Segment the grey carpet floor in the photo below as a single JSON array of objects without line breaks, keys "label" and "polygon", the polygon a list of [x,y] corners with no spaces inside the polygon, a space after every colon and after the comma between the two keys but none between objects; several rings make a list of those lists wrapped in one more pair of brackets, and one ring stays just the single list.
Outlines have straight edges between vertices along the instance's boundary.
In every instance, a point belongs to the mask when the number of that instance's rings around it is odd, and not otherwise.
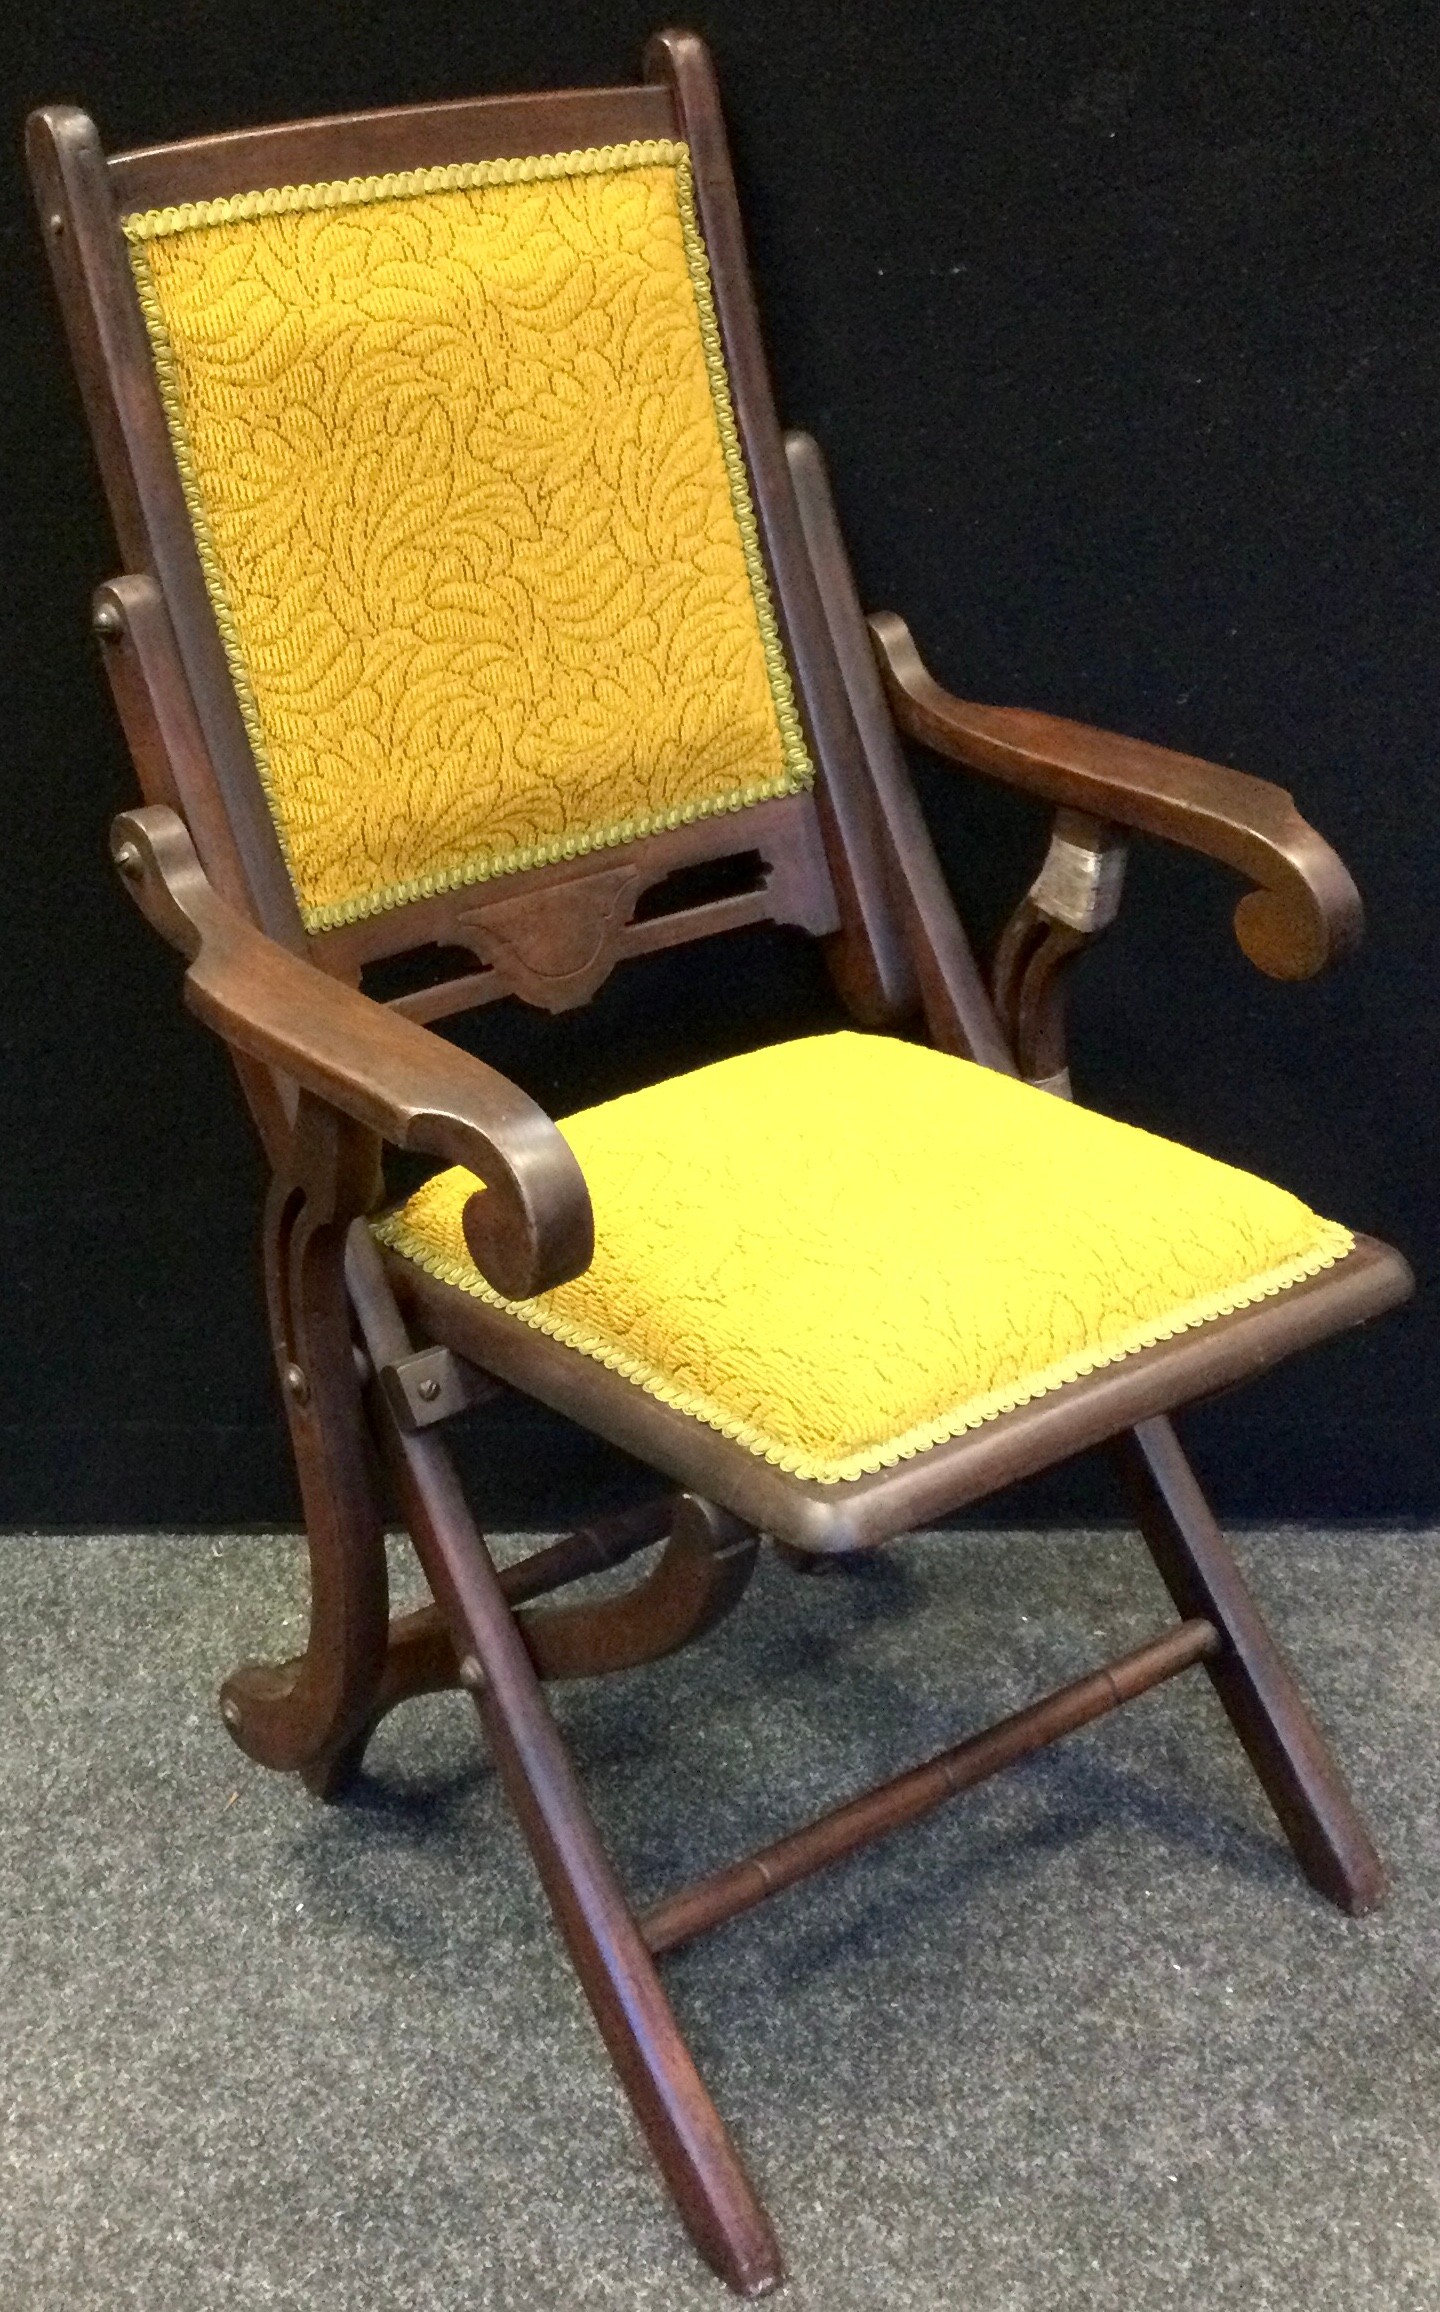
[{"label": "grey carpet floor", "polygon": [[[1440,1536],[1290,1532],[1246,1537],[1240,1551],[1326,1722],[1393,1865],[1393,1902],[1371,1921],[1341,1919],[1297,1875],[1200,1674],[1187,1678],[666,1963],[682,2022],[774,2213],[790,2259],[789,2312],[1161,2312],[1435,2312],[1440,2296]],[[555,1941],[466,1704],[447,1696],[412,1705],[386,1726],[354,1803],[327,1810],[232,1750],[212,1706],[216,1680],[238,1656],[281,1650],[299,1629],[303,1564],[285,1540],[10,1539],[0,1543],[6,1626],[1,1694],[0,2304],[9,2312],[301,2312],[522,2312],[548,2307],[714,2312],[729,2299],[694,2257],[664,2199]],[[803,1580],[768,1562],[738,1615],[685,1658],[558,1695],[560,1715],[628,1884],[648,1896],[1149,1633],[1166,1609],[1136,1544],[1122,1536],[986,1535],[922,1537],[855,1574]]]}]

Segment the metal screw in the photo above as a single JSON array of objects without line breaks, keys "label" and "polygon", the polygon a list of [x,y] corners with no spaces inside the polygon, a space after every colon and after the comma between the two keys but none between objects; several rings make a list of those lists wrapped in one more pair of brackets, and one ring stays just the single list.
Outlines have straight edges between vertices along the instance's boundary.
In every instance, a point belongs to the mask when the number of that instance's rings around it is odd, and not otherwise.
[{"label": "metal screw", "polygon": [[476,1657],[469,1655],[464,1658],[460,1664],[458,1673],[461,1684],[473,1693],[483,1687],[484,1677],[482,1666]]},{"label": "metal screw", "polygon": [[65,222],[62,212],[52,212],[47,219],[48,228],[53,237],[58,237],[64,234]]},{"label": "metal screw", "polygon": [[129,880],[137,880],[143,872],[144,862],[138,845],[132,841],[126,840],[117,846],[113,854],[114,863],[120,873]]},{"label": "metal screw", "polygon": [[291,1363],[286,1366],[284,1377],[284,1384],[289,1394],[296,1403],[303,1406],[309,1402],[310,1394],[310,1386],[305,1371],[297,1364]]},{"label": "metal screw", "polygon": [[240,1724],[242,1716],[241,1706],[235,1699],[228,1697],[221,1702],[221,1714],[227,1725],[233,1728]]},{"label": "metal screw", "polygon": [[124,622],[120,607],[112,601],[101,601],[92,612],[92,631],[103,640],[117,639],[123,632]]},{"label": "metal screw", "polygon": [[433,1377],[422,1379],[418,1384],[417,1391],[420,1398],[427,1403],[433,1403],[439,1398],[441,1386],[439,1380]]}]

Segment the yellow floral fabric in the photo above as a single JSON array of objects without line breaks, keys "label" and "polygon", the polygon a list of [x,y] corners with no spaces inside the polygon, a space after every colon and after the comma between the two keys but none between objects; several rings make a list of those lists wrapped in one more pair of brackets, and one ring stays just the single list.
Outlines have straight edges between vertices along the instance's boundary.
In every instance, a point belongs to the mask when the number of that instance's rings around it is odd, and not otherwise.
[{"label": "yellow floral fabric", "polygon": [[381,1240],[435,1275],[591,1356],[799,1477],[841,1483],[910,1456],[1124,1356],[1279,1291],[1331,1265],[1354,1247],[1350,1233],[1258,1178],[980,1067],[897,1039],[845,1032],[776,1046],[702,1069],[572,1116],[560,1126],[588,1180],[595,1213],[596,1257],[582,1277],[524,1303],[503,1302],[477,1272],[463,1244],[462,1208],[480,1184],[462,1168],[441,1173],[375,1228]]},{"label": "yellow floral fabric", "polygon": [[685,145],[657,142],[268,191],[122,219],[202,562],[258,764],[307,925],[320,930],[427,894],[601,847],[797,788],[812,776],[766,582],[720,347]]}]

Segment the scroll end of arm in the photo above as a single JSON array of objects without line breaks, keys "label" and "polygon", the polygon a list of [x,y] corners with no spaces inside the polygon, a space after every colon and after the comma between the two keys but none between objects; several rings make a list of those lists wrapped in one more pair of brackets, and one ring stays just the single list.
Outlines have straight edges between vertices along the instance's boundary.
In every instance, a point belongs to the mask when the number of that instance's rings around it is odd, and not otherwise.
[{"label": "scroll end of arm", "polygon": [[1355,947],[1363,932],[1363,907],[1354,881],[1333,848],[1300,816],[1289,793],[1274,784],[1216,764],[1044,714],[974,705],[951,696],[928,674],[904,620],[887,611],[869,619],[870,631],[889,702],[899,730],[946,759],[1098,821],[1149,835],[1214,858],[1252,883],[1234,912],[1236,938],[1245,956],[1270,977],[1289,981],[1310,978]]},{"label": "scroll end of arm", "polygon": [[186,1006],[231,1044],[391,1144],[470,1169],[483,1183],[462,1216],[467,1246],[486,1281],[506,1299],[526,1299],[582,1273],[594,1251],[590,1198],[579,1164],[555,1124],[536,1103],[492,1068],[272,941],[208,882],[185,824],[169,806],[151,805],[122,814],[113,825],[111,853],[125,886],[151,924],[187,958]]}]

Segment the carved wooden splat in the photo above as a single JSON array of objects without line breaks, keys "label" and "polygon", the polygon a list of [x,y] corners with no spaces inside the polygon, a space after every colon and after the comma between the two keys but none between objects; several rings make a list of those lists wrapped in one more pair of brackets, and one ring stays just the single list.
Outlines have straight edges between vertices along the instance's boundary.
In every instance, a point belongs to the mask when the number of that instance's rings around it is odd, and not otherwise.
[{"label": "carved wooden splat", "polygon": [[521,894],[461,912],[456,919],[456,931],[473,950],[502,976],[508,989],[530,1004],[556,1011],[584,1004],[608,976],[642,881],[639,866],[627,865],[590,873],[584,879]]},{"label": "carved wooden splat", "polygon": [[743,895],[751,916],[764,915],[828,933],[839,919],[813,794],[805,792],[658,832],[610,854],[592,853],[413,901],[407,906],[314,935],[309,945],[328,970],[347,976],[378,958],[400,954],[430,942],[470,945],[470,928],[498,908],[560,890],[572,895],[580,887],[632,870],[645,890],[678,868],[738,852],[759,851],[771,875],[765,891]]},{"label": "carved wooden splat", "polygon": [[[388,998],[405,1015],[422,1023],[510,995],[555,1012],[586,1002],[619,961],[762,920],[794,924],[823,938],[837,931],[840,919],[812,793],[801,793],[651,835],[611,858],[585,856],[410,903],[407,908],[318,934],[311,945],[326,969],[355,983],[365,965],[430,944],[468,948],[482,968]],[[744,888],[636,916],[644,895],[688,867],[741,855],[757,860],[757,874]]]}]

